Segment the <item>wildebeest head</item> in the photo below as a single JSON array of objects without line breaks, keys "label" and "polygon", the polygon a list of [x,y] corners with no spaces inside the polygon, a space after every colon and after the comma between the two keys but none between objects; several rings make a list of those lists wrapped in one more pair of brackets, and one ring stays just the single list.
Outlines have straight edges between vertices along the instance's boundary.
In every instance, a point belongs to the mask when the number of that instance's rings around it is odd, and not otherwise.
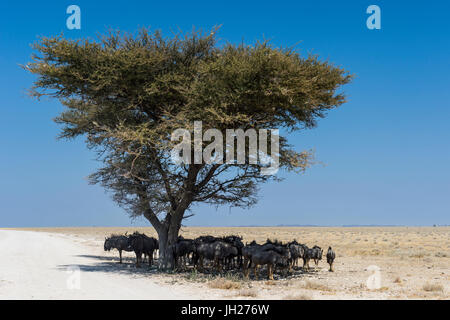
[{"label": "wildebeest head", "polygon": [[244,245],[242,241],[242,237],[232,235],[230,236],[224,237],[222,240],[227,243],[231,244],[232,245],[238,249],[238,250],[240,254]]},{"label": "wildebeest head", "polygon": [[111,238],[105,238],[104,247],[104,251],[110,251],[112,247],[112,242]]},{"label": "wildebeest head", "polygon": [[315,245],[312,249],[314,253],[313,252],[314,258],[321,260],[319,259],[322,259],[323,253],[323,251],[319,246]]}]

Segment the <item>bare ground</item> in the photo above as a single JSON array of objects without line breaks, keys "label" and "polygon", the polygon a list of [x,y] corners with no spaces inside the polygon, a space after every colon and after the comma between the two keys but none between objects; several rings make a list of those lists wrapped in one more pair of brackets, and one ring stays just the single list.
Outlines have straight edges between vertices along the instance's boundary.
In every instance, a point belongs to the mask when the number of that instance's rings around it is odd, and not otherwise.
[{"label": "bare ground", "polygon": [[[111,233],[130,233],[136,230],[152,235],[156,235],[152,228],[45,228],[20,230],[36,232],[19,232],[20,238],[11,239],[11,230],[0,231],[0,250],[3,261],[0,265],[0,299],[23,298],[107,299],[111,298],[164,299],[357,299],[450,299],[450,227],[423,227],[303,228],[291,227],[209,228],[191,227],[182,229],[182,235],[187,238],[208,234],[218,235],[238,234],[244,237],[244,242],[255,240],[262,243],[268,238],[286,241],[294,239],[309,246],[318,245],[325,250],[331,245],[336,252],[335,272],[328,272],[326,261],[322,260],[316,270],[306,273],[299,270],[286,278],[280,277],[276,281],[258,280],[245,281],[239,273],[231,273],[221,276],[213,274],[200,274],[191,270],[176,274],[161,274],[155,268],[136,270],[132,253],[125,253],[125,263],[119,266],[117,252],[103,252],[103,239]],[[79,266],[81,270],[81,290],[68,290],[66,286],[67,266]],[[27,241],[36,236],[33,255],[28,250],[19,254],[5,248],[12,245],[7,239],[14,242]],[[377,289],[367,289],[366,282],[371,273],[366,268],[372,265],[380,267],[381,287]],[[37,262],[33,265],[26,261],[32,259]],[[43,286],[54,289],[44,291]],[[22,276],[30,272],[33,276]]]}]

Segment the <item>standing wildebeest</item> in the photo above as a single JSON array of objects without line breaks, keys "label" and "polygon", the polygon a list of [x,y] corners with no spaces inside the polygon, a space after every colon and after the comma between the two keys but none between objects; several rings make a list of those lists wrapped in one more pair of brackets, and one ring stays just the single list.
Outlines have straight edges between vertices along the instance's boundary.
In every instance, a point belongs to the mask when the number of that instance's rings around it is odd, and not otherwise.
[{"label": "standing wildebeest", "polygon": [[251,261],[254,267],[254,274],[256,279],[258,279],[259,270],[259,266],[264,265],[268,265],[268,276],[269,280],[273,280],[274,268],[277,266],[285,268],[289,267],[289,255],[284,255],[277,252],[273,250],[262,250],[260,249],[255,251],[252,255]]},{"label": "standing wildebeest", "polygon": [[276,266],[287,269],[289,267],[289,263],[291,256],[289,247],[277,241],[273,242],[268,239],[265,244],[261,245],[258,244],[254,241],[242,249],[244,260],[243,268],[245,277],[248,278],[251,265],[253,265],[255,278],[258,278],[258,269],[260,265],[268,265],[268,276],[270,280],[273,280],[273,273]]},{"label": "standing wildebeest", "polygon": [[315,245],[312,249],[313,249],[313,257],[312,257],[315,263],[316,267],[318,267],[318,264],[320,260],[321,260],[323,255],[323,251],[319,246]]},{"label": "standing wildebeest", "polygon": [[242,237],[237,236],[233,235],[222,237],[222,241],[230,244],[236,248],[237,250],[237,255],[233,255],[231,254],[227,257],[225,258],[225,262],[228,268],[228,269],[236,267],[235,266],[235,257],[237,260],[237,264],[239,268],[242,267],[242,250],[244,246],[242,242]]},{"label": "standing wildebeest", "polygon": [[313,251],[312,249],[307,247],[306,245],[302,245],[304,250],[303,261],[303,268],[302,266],[303,271],[309,270],[309,262],[311,258],[312,260],[313,255]]},{"label": "standing wildebeest", "polygon": [[184,239],[184,238],[180,236],[175,244],[172,245],[172,248],[175,261],[175,266],[180,267],[181,267],[181,263],[184,269],[186,266],[186,259],[188,259],[190,254],[195,252],[195,247],[194,240],[190,239]]},{"label": "standing wildebeest", "polygon": [[109,251],[114,248],[118,250],[120,259],[119,263],[122,263],[122,251],[127,251],[129,252],[134,250],[129,246],[129,241],[127,236],[125,235],[112,235],[108,238],[105,238],[104,247],[104,251]]},{"label": "standing wildebeest", "polygon": [[312,248],[308,248],[306,245],[302,245],[304,246],[304,251],[303,264],[303,268],[304,270],[308,270],[310,269],[309,265],[309,261],[312,259],[314,260],[316,267],[317,267],[320,260],[322,259],[323,251],[321,248],[316,245]]},{"label": "standing wildebeest", "polygon": [[153,261],[153,253],[159,246],[158,240],[152,237],[149,237],[143,234],[136,232],[129,236],[129,246],[132,248],[136,255],[136,267],[140,267],[142,259],[142,254],[146,254],[149,259],[149,266],[151,266]]},{"label": "standing wildebeest", "polygon": [[303,257],[305,253],[305,249],[303,245],[300,244],[295,240],[287,244],[290,250],[291,256],[290,267],[291,271],[295,265],[296,266],[298,267],[298,259]]},{"label": "standing wildebeest", "polygon": [[329,270],[330,272],[334,272],[333,265],[335,258],[335,253],[331,247],[329,247],[326,255],[327,261],[327,262],[330,266]]},{"label": "standing wildebeest", "polygon": [[[199,241],[195,241],[195,264],[200,270],[203,269],[203,265],[204,259],[207,259],[213,261],[217,271],[221,272],[222,266],[222,262],[231,257],[234,257],[238,255],[238,251],[236,247],[229,243],[227,243],[221,240],[217,240],[213,242]],[[197,265],[197,261],[199,262]]]}]

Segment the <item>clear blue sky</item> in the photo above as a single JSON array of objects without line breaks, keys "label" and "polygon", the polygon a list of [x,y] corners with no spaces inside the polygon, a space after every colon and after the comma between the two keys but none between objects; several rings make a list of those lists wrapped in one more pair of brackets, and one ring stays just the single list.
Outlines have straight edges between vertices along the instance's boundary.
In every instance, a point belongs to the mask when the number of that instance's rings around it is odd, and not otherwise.
[{"label": "clear blue sky", "polygon": [[[196,215],[187,221],[187,225],[265,225],[298,224],[333,225],[356,224],[385,224],[417,225],[450,224],[450,26],[448,22],[450,1],[415,2],[411,1],[202,1],[22,1],[1,1],[0,8],[0,89],[0,227],[39,226],[108,226],[131,225],[127,214],[115,205],[100,187],[87,185],[85,177],[99,165],[80,139],[73,142],[57,141],[58,127],[51,120],[63,109],[57,101],[45,100],[38,102],[27,97],[25,91],[32,85],[33,77],[18,66],[28,62],[32,52],[29,44],[35,41],[37,35],[55,35],[62,32],[70,38],[92,37],[110,27],[133,31],[144,25],[159,29],[167,34],[178,28],[188,31],[194,26],[205,29],[222,23],[220,37],[231,42],[249,42],[266,37],[276,45],[289,46],[302,41],[298,47],[304,54],[311,52],[344,67],[357,76],[345,89],[349,101],[320,122],[316,129],[293,135],[290,141],[299,149],[315,148],[317,158],[326,164],[315,166],[303,175],[284,174],[286,181],[265,185],[261,190],[259,204],[249,210],[206,207],[193,208]],[[66,9],[71,3],[81,7],[81,30],[67,30],[66,25]],[[376,3],[381,9],[381,30],[369,30],[366,26],[366,7]],[[142,219],[132,225],[147,224]]]}]

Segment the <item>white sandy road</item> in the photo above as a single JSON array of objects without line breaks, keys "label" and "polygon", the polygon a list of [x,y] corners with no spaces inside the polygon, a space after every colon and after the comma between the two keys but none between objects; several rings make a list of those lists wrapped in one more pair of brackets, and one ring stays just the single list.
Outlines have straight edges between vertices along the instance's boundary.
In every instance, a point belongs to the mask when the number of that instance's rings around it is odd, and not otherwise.
[{"label": "white sandy road", "polygon": [[[102,261],[102,257],[94,255],[99,252],[68,237],[61,235],[40,232],[24,231],[0,230],[0,299],[201,299],[206,297],[177,286],[161,286],[154,281],[148,271],[137,272],[133,267],[120,266],[114,261]],[[77,289],[77,268],[79,268],[79,289]]]}]

